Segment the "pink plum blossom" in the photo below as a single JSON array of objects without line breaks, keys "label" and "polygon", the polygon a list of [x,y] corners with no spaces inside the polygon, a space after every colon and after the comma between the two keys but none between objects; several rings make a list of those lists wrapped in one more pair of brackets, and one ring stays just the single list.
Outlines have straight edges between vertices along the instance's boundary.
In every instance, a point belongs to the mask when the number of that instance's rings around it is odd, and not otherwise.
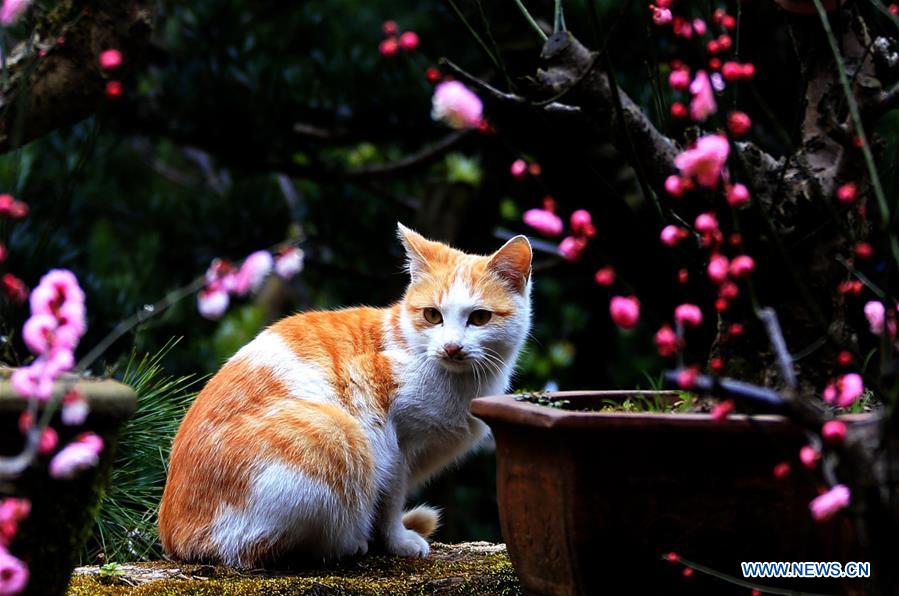
[{"label": "pink plum blossom", "polygon": [[237,274],[235,290],[238,294],[242,295],[250,291],[256,292],[261,285],[263,280],[271,273],[274,265],[274,261],[272,255],[267,251],[261,250],[253,253],[246,257]]},{"label": "pink plum blossom", "polygon": [[49,465],[49,470],[51,477],[59,479],[71,479],[80,471],[96,465],[103,448],[103,441],[99,436],[93,433],[86,433],[67,445],[54,456]]},{"label": "pink plum blossom", "polygon": [[33,397],[44,400],[48,399],[52,395],[54,379],[48,375],[44,373],[45,364],[39,360],[27,367],[19,368],[14,371],[11,376],[11,382],[14,390],[20,395],[27,397]]},{"label": "pink plum blossom", "polygon": [[50,349],[52,337],[54,332],[58,326],[56,318],[48,314],[36,314],[29,318],[23,326],[23,339],[26,345],[33,354],[42,354]]},{"label": "pink plum blossom", "polygon": [[568,236],[562,240],[558,248],[559,254],[565,259],[572,262],[579,260],[583,252],[587,245],[587,241],[583,238]]},{"label": "pink plum blossom", "polygon": [[690,75],[689,70],[682,68],[671,70],[668,78],[669,86],[674,89],[681,90],[686,90],[690,85]]},{"label": "pink plum blossom", "polygon": [[700,308],[693,304],[685,303],[676,307],[674,317],[677,322],[681,324],[693,327],[699,326],[702,322],[703,318],[702,312]]},{"label": "pink plum blossom", "polygon": [[705,21],[701,19],[697,18],[693,20],[692,25],[694,32],[698,35],[705,35],[707,28]]},{"label": "pink plum blossom", "polygon": [[41,433],[38,445],[38,454],[45,455],[54,451],[58,445],[59,441],[58,433],[51,427],[46,427]]},{"label": "pink plum blossom", "polygon": [[595,227],[593,226],[591,213],[584,209],[578,209],[571,214],[570,219],[571,230],[573,234],[581,236],[592,237],[595,233]]},{"label": "pink plum blossom", "polygon": [[731,207],[738,208],[748,203],[750,199],[750,194],[746,186],[740,183],[736,183],[729,187],[727,191],[726,198],[728,203]]},{"label": "pink plum blossom", "polygon": [[654,23],[659,26],[667,24],[671,22],[673,17],[670,9],[660,7],[653,5],[649,5],[652,12],[652,18]]},{"label": "pink plum blossom", "polygon": [[843,376],[834,383],[829,384],[823,391],[823,399],[827,402],[838,407],[847,407],[853,404],[864,392],[864,384],[860,375],[856,373],[850,373]]},{"label": "pink plum blossom", "polygon": [[724,400],[724,401],[717,403],[713,408],[711,412],[711,418],[716,421],[724,421],[735,409],[735,403],[731,400]]},{"label": "pink plum blossom", "polygon": [[896,337],[897,327],[895,318],[886,316],[886,310],[882,302],[878,301],[868,301],[864,307],[864,313],[869,325],[871,333],[878,336],[883,334],[885,326],[891,337]]},{"label": "pink plum blossom", "polygon": [[729,154],[729,145],[726,138],[717,134],[702,136],[697,140],[693,148],[687,150],[676,156],[675,163],[683,177],[694,177],[699,184],[708,188],[716,188]]},{"label": "pink plum blossom", "polygon": [[690,91],[693,97],[690,103],[690,112],[691,118],[695,121],[704,121],[712,114],[716,112],[717,106],[714,96],[714,91],[708,75],[705,71],[699,71],[690,86]]},{"label": "pink plum blossom", "polygon": [[288,247],[281,252],[275,259],[274,268],[276,274],[283,279],[288,280],[295,276],[303,270],[304,262],[304,251],[296,247]]},{"label": "pink plum blossom", "polygon": [[0,6],[0,24],[7,26],[11,25],[17,21],[28,7],[31,3],[31,0],[3,0],[2,8]]},{"label": "pink plum blossom", "polygon": [[522,159],[517,159],[510,165],[510,172],[512,176],[516,178],[520,178],[524,177],[527,173],[528,169],[527,163]]},{"label": "pink plum blossom", "polygon": [[727,280],[729,269],[729,262],[726,256],[719,254],[717,254],[712,256],[707,268],[707,272],[710,280],[716,284],[720,284]]},{"label": "pink plum blossom", "polygon": [[201,315],[205,318],[213,320],[220,318],[226,311],[230,301],[228,292],[221,290],[202,289],[198,295],[198,309]]},{"label": "pink plum blossom", "polygon": [[739,279],[747,277],[755,271],[755,261],[751,256],[745,255],[738,255],[730,262],[730,275],[735,278]]},{"label": "pink plum blossom", "polygon": [[833,487],[828,491],[820,495],[810,502],[809,506],[813,517],[817,521],[824,521],[830,518],[839,511],[849,505],[851,498],[851,493],[848,487],[842,484]]},{"label": "pink plum blossom", "polygon": [[799,458],[805,467],[809,469],[815,469],[820,458],[820,452],[810,445],[805,445],[800,449]]},{"label": "pink plum blossom", "polygon": [[399,38],[399,46],[405,51],[413,51],[419,46],[419,37],[417,33],[410,31],[408,31],[401,34]]},{"label": "pink plum blossom", "polygon": [[595,271],[594,279],[597,284],[605,287],[610,286],[614,283],[616,276],[616,272],[613,266],[607,266]]},{"label": "pink plum blossom", "polygon": [[558,215],[548,210],[535,208],[527,210],[523,216],[524,223],[541,233],[548,236],[555,237],[561,235],[564,229],[564,223]]},{"label": "pink plum blossom", "polygon": [[461,82],[453,80],[440,83],[435,89],[432,104],[432,118],[442,121],[453,128],[459,129],[474,128],[478,126],[482,120],[483,106],[482,101]]},{"label": "pink plum blossom", "polygon": [[663,228],[660,234],[660,238],[663,244],[672,247],[676,245],[679,241],[687,236],[687,231],[675,225],[668,225]]},{"label": "pink plum blossom", "polygon": [[696,367],[689,367],[681,370],[677,376],[677,383],[680,388],[687,390],[691,389],[695,386],[699,372]]},{"label": "pink plum blossom", "polygon": [[708,212],[710,213],[702,213],[695,218],[694,225],[697,231],[704,234],[715,233],[719,228],[718,221],[714,213]]},{"label": "pink plum blossom", "polygon": [[664,185],[667,192],[671,195],[677,198],[681,197],[685,189],[684,181],[678,175],[671,175],[666,178]]},{"label": "pink plum blossom", "polygon": [[626,297],[618,296],[613,296],[610,302],[610,314],[612,319],[615,324],[624,329],[630,329],[636,326],[639,321],[640,315],[640,304],[638,299],[633,296]]},{"label": "pink plum blossom", "polygon": [[89,413],[89,404],[82,394],[78,391],[74,389],[68,392],[63,398],[61,413],[61,419],[63,424],[69,426],[77,426],[83,424]]},{"label": "pink plum blossom", "polygon": [[839,420],[829,420],[822,426],[821,435],[826,444],[835,445],[842,443],[846,439],[847,429],[845,423]]},{"label": "pink plum blossom", "polygon": [[21,593],[27,586],[29,578],[29,572],[25,563],[8,552],[6,548],[0,547],[0,595],[12,595]]},{"label": "pink plum blossom", "polygon": [[654,337],[654,342],[657,348],[659,354],[663,357],[667,357],[676,353],[678,348],[678,339],[672,328],[666,324],[661,327],[656,333]]},{"label": "pink plum blossom", "polygon": [[109,49],[102,52],[99,57],[99,62],[102,69],[109,70],[117,68],[122,64],[123,60],[122,53],[116,49]]}]

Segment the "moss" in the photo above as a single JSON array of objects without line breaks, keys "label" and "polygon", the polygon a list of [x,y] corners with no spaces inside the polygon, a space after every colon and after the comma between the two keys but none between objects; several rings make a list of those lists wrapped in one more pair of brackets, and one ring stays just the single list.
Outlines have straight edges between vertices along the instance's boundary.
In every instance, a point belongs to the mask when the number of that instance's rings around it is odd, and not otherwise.
[{"label": "moss", "polygon": [[175,596],[191,594],[276,595],[286,594],[391,596],[395,595],[454,594],[470,596],[485,594],[516,595],[522,592],[504,548],[474,544],[454,546],[435,544],[428,560],[415,560],[384,556],[374,556],[325,568],[299,571],[289,575],[267,571],[246,572],[230,568],[199,565],[179,565],[169,562],[141,563],[125,566],[124,574],[117,577],[102,577],[95,568],[78,571],[69,585],[69,596],[118,595]]}]

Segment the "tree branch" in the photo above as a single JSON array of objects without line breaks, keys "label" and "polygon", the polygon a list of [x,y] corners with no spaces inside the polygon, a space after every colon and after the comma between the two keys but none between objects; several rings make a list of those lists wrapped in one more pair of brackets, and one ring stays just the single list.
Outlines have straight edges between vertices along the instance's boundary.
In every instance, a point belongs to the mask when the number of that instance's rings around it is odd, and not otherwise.
[{"label": "tree branch", "polygon": [[0,152],[6,152],[60,128],[72,125],[94,113],[104,100],[105,85],[109,75],[99,65],[98,56],[104,49],[117,48],[125,55],[125,65],[115,72],[116,78],[126,75],[135,67],[149,39],[155,3],[145,0],[96,0],[91,2],[75,3],[64,2],[41,18],[29,40],[20,44],[10,53],[6,82],[0,89]]}]

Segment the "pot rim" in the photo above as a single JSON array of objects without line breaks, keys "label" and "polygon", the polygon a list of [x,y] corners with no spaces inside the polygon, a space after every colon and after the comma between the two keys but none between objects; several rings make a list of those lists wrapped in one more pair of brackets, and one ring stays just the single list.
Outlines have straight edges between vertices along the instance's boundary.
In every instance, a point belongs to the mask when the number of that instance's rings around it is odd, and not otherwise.
[{"label": "pot rim", "polygon": [[[581,428],[705,429],[714,428],[727,431],[757,429],[762,426],[768,431],[794,432],[799,428],[785,416],[768,414],[757,415],[733,414],[722,420],[714,420],[710,413],[675,413],[575,411],[549,407],[525,401],[519,401],[514,394],[495,396],[487,396],[474,399],[471,404],[472,414],[489,422],[508,423],[549,429],[558,428],[568,429]],[[583,390],[579,391],[562,391],[541,393],[550,397],[568,399],[604,397],[610,398],[640,395],[655,395],[672,396],[681,392],[675,391],[619,390]],[[876,418],[871,414],[848,414],[838,417],[847,422],[869,422]]]}]

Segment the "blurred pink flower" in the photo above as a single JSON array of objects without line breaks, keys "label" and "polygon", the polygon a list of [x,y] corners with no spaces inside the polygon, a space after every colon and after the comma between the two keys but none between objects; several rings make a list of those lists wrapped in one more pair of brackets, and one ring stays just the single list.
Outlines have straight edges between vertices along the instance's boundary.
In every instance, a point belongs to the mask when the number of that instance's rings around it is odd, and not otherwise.
[{"label": "blurred pink flower", "polygon": [[54,379],[46,373],[46,363],[40,359],[36,359],[30,366],[16,369],[11,376],[11,382],[14,390],[20,395],[24,397],[33,397],[44,400],[48,399],[52,395]]},{"label": "blurred pink flower", "polygon": [[746,186],[737,182],[731,186],[727,191],[726,197],[728,204],[732,207],[737,208],[742,206],[749,202],[750,198],[750,194]]},{"label": "blurred pink flower", "polygon": [[678,346],[677,336],[670,326],[666,324],[661,327],[655,334],[654,339],[658,352],[661,356],[666,357],[670,356],[676,353]]},{"label": "blurred pink flower", "polygon": [[689,326],[694,327],[698,326],[702,323],[703,317],[701,309],[696,305],[685,303],[676,307],[674,317],[677,322]]},{"label": "blurred pink flower", "polygon": [[510,165],[510,171],[511,175],[515,178],[521,178],[525,176],[527,172],[528,168],[527,163],[522,159],[517,159]]},{"label": "blurred pink flower", "polygon": [[568,236],[561,241],[558,248],[559,254],[567,260],[573,262],[579,259],[587,245],[587,241],[583,238]]},{"label": "blurred pink flower", "polygon": [[652,18],[654,23],[659,26],[667,24],[671,22],[673,18],[670,9],[656,6],[650,4],[650,9],[652,12]]},{"label": "blurred pink flower", "polygon": [[633,296],[624,297],[620,296],[613,296],[610,302],[610,314],[612,319],[615,324],[624,329],[630,329],[636,326],[639,321],[640,315],[640,304],[638,299]]},{"label": "blurred pink flower", "polygon": [[738,255],[730,262],[730,273],[732,277],[739,279],[747,277],[755,271],[755,263],[753,258],[748,255]]},{"label": "blurred pink flower", "polygon": [[242,295],[250,291],[256,292],[261,285],[263,280],[271,273],[274,265],[274,261],[272,255],[267,251],[261,250],[253,253],[246,257],[237,274],[236,279],[235,292]]},{"label": "blurred pink flower", "polygon": [[834,383],[829,384],[823,391],[823,399],[827,402],[838,407],[847,407],[851,405],[864,393],[864,385],[862,377],[856,373],[850,373],[843,376]]},{"label": "blurred pink flower", "polygon": [[571,231],[573,235],[591,238],[596,235],[596,230],[592,222],[592,217],[589,211],[582,209],[578,209],[571,214],[570,219]]},{"label": "blurred pink flower", "polygon": [[679,241],[687,236],[687,231],[675,225],[666,225],[660,233],[660,238],[663,244],[672,247],[676,245]]},{"label": "blurred pink flower", "polygon": [[39,440],[38,449],[38,455],[45,455],[54,451],[58,445],[59,441],[58,433],[51,427],[46,427],[42,432]]},{"label": "blurred pink flower", "polygon": [[281,252],[275,259],[274,268],[277,275],[283,279],[288,280],[303,270],[304,258],[304,252],[300,249],[296,247],[288,247]]},{"label": "blurred pink flower", "polygon": [[716,187],[729,154],[729,145],[726,138],[717,134],[702,136],[697,140],[694,147],[683,152],[675,157],[675,164],[679,169],[682,176],[695,177],[700,185],[710,188]]},{"label": "blurred pink flower", "polygon": [[847,429],[845,423],[839,420],[828,420],[822,427],[821,433],[823,441],[830,445],[836,445],[841,443],[846,439]]},{"label": "blurred pink flower", "polygon": [[523,216],[524,223],[541,233],[548,236],[555,237],[561,235],[564,229],[564,224],[560,217],[547,209],[528,209]]},{"label": "blurred pink flower", "polygon": [[670,175],[665,179],[664,185],[667,192],[671,195],[677,198],[681,197],[685,189],[683,180],[678,175]]},{"label": "blurred pink flower", "polygon": [[118,68],[123,63],[122,54],[118,49],[109,49],[102,52],[99,57],[99,61],[101,68],[108,70]]},{"label": "blurred pink flower", "polygon": [[810,445],[805,445],[800,449],[799,456],[800,460],[806,468],[811,469],[815,468],[820,457],[820,453],[815,448]]},{"label": "blurred pink flower", "polygon": [[419,43],[419,37],[416,33],[411,31],[408,31],[401,34],[399,38],[399,44],[402,49],[406,51],[414,51],[418,47]]},{"label": "blurred pink flower", "polygon": [[817,521],[824,521],[832,517],[835,513],[849,505],[851,497],[850,489],[844,485],[840,484],[833,487],[828,491],[812,500],[809,505],[813,518]]},{"label": "blurred pink flower", "polygon": [[726,256],[719,254],[717,254],[712,256],[707,268],[707,273],[710,280],[716,284],[720,284],[727,280],[729,269],[729,262]]},{"label": "blurred pink flower", "polygon": [[432,102],[432,118],[442,121],[453,128],[459,129],[474,128],[478,126],[482,120],[483,108],[482,101],[461,82],[453,80],[440,83],[435,89]]},{"label": "blurred pink flower", "polygon": [[714,213],[709,212],[707,213],[702,213],[697,216],[694,222],[695,229],[703,234],[712,233],[718,230],[719,226],[718,221]]},{"label": "blurred pink flower", "polygon": [[79,391],[72,389],[63,398],[61,413],[61,419],[63,424],[69,426],[77,426],[83,424],[89,413],[89,405],[87,401]]},{"label": "blurred pink flower", "polygon": [[56,318],[48,314],[37,314],[30,317],[24,324],[22,333],[24,342],[32,353],[39,355],[49,350],[52,344],[53,334],[59,325]]},{"label": "blurred pink flower", "polygon": [[693,97],[690,103],[690,112],[691,118],[695,121],[704,121],[712,114],[716,112],[717,108],[714,96],[714,91],[708,75],[705,71],[699,71],[690,85],[690,91]]},{"label": "blurred pink flower", "polygon": [[2,8],[0,6],[0,24],[7,26],[11,25],[17,21],[31,3],[31,0],[3,0]]},{"label": "blurred pink flower", "polygon": [[198,295],[198,309],[201,315],[205,318],[213,320],[220,318],[226,311],[230,301],[228,293],[223,290],[216,290],[202,289]]},{"label": "blurred pink flower", "polygon": [[12,555],[4,548],[0,547],[0,595],[12,595],[21,593],[26,587],[29,579],[29,572],[27,567],[24,562]]},{"label": "blurred pink flower", "polygon": [[891,317],[887,319],[885,307],[881,301],[868,301],[864,307],[864,314],[868,321],[871,333],[877,335],[882,335],[885,327],[888,329],[890,336],[895,338],[897,330],[897,326],[895,318]]},{"label": "blurred pink flower", "polygon": [[95,466],[99,460],[99,455],[103,448],[103,440],[94,433],[86,433],[67,445],[53,457],[48,468],[51,477],[59,479],[71,479],[79,472],[87,468]]},{"label": "blurred pink flower", "polygon": [[671,71],[668,78],[669,86],[674,89],[681,90],[687,89],[690,85],[690,73],[688,69],[684,68],[679,68]]}]

